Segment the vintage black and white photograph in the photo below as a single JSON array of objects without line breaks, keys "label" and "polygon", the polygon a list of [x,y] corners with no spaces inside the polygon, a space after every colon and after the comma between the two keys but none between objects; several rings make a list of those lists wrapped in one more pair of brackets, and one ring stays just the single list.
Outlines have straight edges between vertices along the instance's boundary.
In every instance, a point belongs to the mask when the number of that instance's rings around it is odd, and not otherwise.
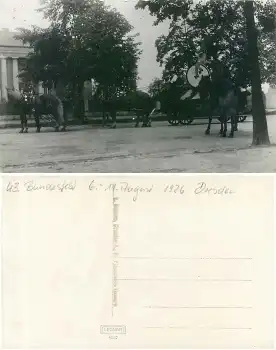
[{"label": "vintage black and white photograph", "polygon": [[172,1],[154,0],[1,0],[0,23],[0,119],[1,171],[5,173],[127,173],[131,172],[214,173],[274,173],[276,169],[276,39],[276,2],[272,0],[176,0]]}]

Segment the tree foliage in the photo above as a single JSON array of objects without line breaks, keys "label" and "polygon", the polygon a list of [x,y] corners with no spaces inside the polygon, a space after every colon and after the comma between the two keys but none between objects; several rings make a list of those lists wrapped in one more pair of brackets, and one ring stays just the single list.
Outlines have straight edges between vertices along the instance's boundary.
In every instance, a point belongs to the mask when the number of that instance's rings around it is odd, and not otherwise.
[{"label": "tree foliage", "polygon": [[[141,9],[147,9],[156,18],[155,25],[166,20],[170,21],[169,31],[168,35],[162,35],[155,41],[158,53],[157,60],[164,68],[164,79],[168,81],[175,75],[184,77],[188,67],[196,61],[198,53],[201,49],[204,42],[208,48],[209,63],[216,56],[231,70],[234,81],[241,86],[248,86],[250,82],[248,64],[250,60],[248,53],[248,46],[246,34],[246,25],[243,10],[244,1],[228,0],[196,1],[188,0],[174,1],[152,0],[140,0],[136,6]],[[256,0],[256,20],[260,52],[261,72],[262,82],[276,83],[275,57],[276,47],[275,32],[276,4],[273,0],[264,1]]]},{"label": "tree foliage", "polygon": [[66,75],[65,61],[70,43],[60,32],[58,27],[52,25],[46,29],[42,29],[34,26],[32,30],[21,29],[21,33],[16,37],[25,43],[28,43],[32,50],[27,57],[26,66],[21,75],[21,76],[27,80],[31,80],[36,83],[42,81],[48,86],[50,87],[55,84]]},{"label": "tree foliage", "polygon": [[156,78],[155,78],[149,86],[148,91],[149,95],[154,99],[157,99],[159,97],[160,93],[166,89],[166,85],[162,79]]},{"label": "tree foliage", "polygon": [[50,23],[49,28],[45,29],[34,27],[30,30],[22,29],[18,38],[30,45],[33,50],[28,57],[26,70],[23,74],[30,76],[36,81],[42,81],[50,85],[60,81],[70,90],[80,95],[85,80],[95,79],[107,95],[110,91],[115,95],[117,91],[135,89],[138,76],[137,69],[137,62],[141,53],[139,47],[140,43],[136,41],[136,36],[131,33],[133,29],[124,16],[114,9],[107,6],[100,0],[42,0],[42,6],[39,10]]}]

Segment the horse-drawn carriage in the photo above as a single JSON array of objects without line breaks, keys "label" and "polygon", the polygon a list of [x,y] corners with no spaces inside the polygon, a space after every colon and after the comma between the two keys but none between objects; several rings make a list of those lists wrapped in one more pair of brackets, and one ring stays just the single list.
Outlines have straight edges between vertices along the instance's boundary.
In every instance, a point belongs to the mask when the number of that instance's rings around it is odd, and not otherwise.
[{"label": "horse-drawn carriage", "polygon": [[[204,119],[208,118],[204,106],[200,100],[201,99],[195,99],[188,101],[183,101],[183,103],[180,110],[176,112],[168,114],[168,123],[175,126],[180,125],[185,125],[187,126],[191,124],[196,120]],[[247,119],[246,110],[241,110],[238,114],[238,121],[239,123],[243,122]],[[213,116],[216,116],[218,121],[220,121],[220,119],[218,111],[214,110]]]},{"label": "horse-drawn carriage", "polygon": [[[188,125],[192,124],[194,120],[207,119],[209,116],[208,106],[201,101],[199,94],[196,94],[191,100],[190,97],[192,93],[191,88],[196,88],[200,81],[203,76],[209,76],[209,72],[207,68],[203,65],[201,65],[201,72],[198,77],[195,76],[194,65],[188,70],[186,78],[190,85],[190,89],[182,96],[178,102],[177,107],[172,110],[167,112],[169,124],[174,125]],[[240,93],[241,97],[245,97],[239,99],[239,107],[237,112],[238,122],[240,123],[245,121],[247,117],[246,113],[247,107],[247,100],[246,98],[247,92],[241,92]],[[219,108],[215,108],[212,112],[212,115],[220,122],[220,117]],[[228,121],[231,120],[229,116]]]}]

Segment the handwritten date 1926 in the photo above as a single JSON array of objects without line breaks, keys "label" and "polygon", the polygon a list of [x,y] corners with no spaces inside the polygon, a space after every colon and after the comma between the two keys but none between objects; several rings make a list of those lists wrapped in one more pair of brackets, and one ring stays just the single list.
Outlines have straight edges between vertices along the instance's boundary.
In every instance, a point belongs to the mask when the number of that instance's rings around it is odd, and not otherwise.
[{"label": "handwritten date 1926", "polygon": [[164,188],[164,192],[167,193],[181,194],[181,195],[185,193],[185,189],[183,185],[182,186],[180,185],[168,185]]}]

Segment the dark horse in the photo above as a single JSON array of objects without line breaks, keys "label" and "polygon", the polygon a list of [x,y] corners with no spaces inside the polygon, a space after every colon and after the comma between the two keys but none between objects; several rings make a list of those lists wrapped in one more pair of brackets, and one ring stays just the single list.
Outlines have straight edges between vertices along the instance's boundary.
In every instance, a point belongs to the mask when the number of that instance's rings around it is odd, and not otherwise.
[{"label": "dark horse", "polygon": [[220,135],[225,138],[227,134],[227,123],[230,116],[231,123],[231,129],[229,137],[234,137],[234,133],[237,129],[238,125],[237,126],[238,119],[237,115],[238,111],[238,99],[237,92],[228,79],[222,78],[218,80],[213,81],[208,77],[204,77],[200,85],[200,97],[202,96],[203,90],[208,89],[209,93],[209,119],[207,129],[205,133],[208,135],[210,134],[211,125],[213,117],[212,113],[217,110],[219,114],[221,124]]},{"label": "dark horse", "polygon": [[106,126],[107,122],[111,119],[112,124],[110,128],[116,128],[117,111],[122,111],[133,112],[135,115],[135,127],[139,127],[140,122],[142,122],[142,127],[151,127],[151,113],[154,108],[154,103],[151,98],[148,94],[142,91],[137,90],[126,93],[124,96],[119,97],[112,95],[105,99],[103,98],[103,94],[99,95],[102,101],[101,102],[103,109],[103,126]]},{"label": "dark horse", "polygon": [[125,109],[130,112],[134,112],[135,116],[134,121],[135,119],[135,128],[139,127],[140,122],[142,122],[142,127],[151,127],[151,117],[155,109],[154,108],[154,102],[150,95],[145,92],[138,90],[131,92],[127,94],[124,100],[124,109]]},{"label": "dark horse", "polygon": [[234,133],[237,129],[238,117],[237,118],[239,101],[238,98],[238,89],[234,87],[229,77],[227,70],[220,67],[220,69],[214,70],[211,75],[211,77],[207,76],[202,77],[197,88],[195,88],[190,98],[199,93],[201,102],[209,120],[207,130],[206,128],[205,134],[209,136],[214,112],[217,111],[219,115],[221,124],[220,135],[225,138],[227,134],[227,122],[230,117],[231,121],[231,129],[229,137],[234,137]]},{"label": "dark horse", "polygon": [[40,120],[43,115],[51,116],[54,118],[47,118],[55,122],[55,131],[59,131],[59,128],[62,127],[61,131],[65,131],[66,126],[63,114],[63,106],[61,101],[56,96],[52,94],[46,95],[37,95],[30,91],[22,93],[8,89],[9,96],[12,100],[17,106],[19,110],[21,124],[21,128],[20,133],[28,133],[28,117],[34,116],[36,128],[36,132],[40,132],[41,127]]},{"label": "dark horse", "polygon": [[40,120],[43,115],[52,116],[53,118],[55,131],[66,131],[66,123],[64,117],[64,112],[63,105],[60,99],[56,96],[52,94],[44,94],[42,95],[35,95],[33,99],[33,112],[36,125],[36,132],[40,132],[41,127]]}]

